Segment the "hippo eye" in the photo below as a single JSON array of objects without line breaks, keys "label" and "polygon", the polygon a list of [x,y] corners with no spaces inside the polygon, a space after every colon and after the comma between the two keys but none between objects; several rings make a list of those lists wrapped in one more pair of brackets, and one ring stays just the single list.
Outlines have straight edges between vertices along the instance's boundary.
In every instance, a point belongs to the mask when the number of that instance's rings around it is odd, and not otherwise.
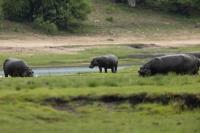
[{"label": "hippo eye", "polygon": [[95,64],[95,65],[99,63],[95,60],[93,60],[93,64]]}]

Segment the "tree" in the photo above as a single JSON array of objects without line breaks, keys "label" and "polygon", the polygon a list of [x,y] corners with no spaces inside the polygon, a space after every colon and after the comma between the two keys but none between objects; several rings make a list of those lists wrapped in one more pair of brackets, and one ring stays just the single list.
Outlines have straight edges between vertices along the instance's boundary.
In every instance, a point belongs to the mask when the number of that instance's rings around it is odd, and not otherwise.
[{"label": "tree", "polygon": [[22,22],[26,21],[33,22],[38,19],[48,23],[57,25],[60,28],[67,28],[69,25],[81,22],[87,18],[87,15],[90,11],[90,7],[88,1],[89,0],[4,0],[2,5],[4,14],[7,19],[15,21],[22,21]]}]

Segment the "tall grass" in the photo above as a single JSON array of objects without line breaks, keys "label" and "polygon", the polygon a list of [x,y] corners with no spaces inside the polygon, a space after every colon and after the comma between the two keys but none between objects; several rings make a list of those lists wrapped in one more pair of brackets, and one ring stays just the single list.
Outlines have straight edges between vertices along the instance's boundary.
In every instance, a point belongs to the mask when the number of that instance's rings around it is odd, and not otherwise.
[{"label": "tall grass", "polygon": [[167,89],[171,90],[176,89],[174,90],[175,92],[177,88],[179,91],[181,88],[186,91],[194,90],[198,91],[198,89],[197,89],[200,84],[199,76],[183,75],[170,74],[166,76],[167,75],[159,75],[151,77],[147,77],[143,78],[138,76],[137,71],[138,67],[134,67],[132,68],[127,70],[123,70],[115,74],[107,73],[109,74],[91,73],[87,73],[71,75],[61,76],[40,77],[34,78],[4,78],[0,79],[1,84],[0,89],[1,90],[14,90],[18,91],[23,90],[30,90],[40,88],[56,89],[79,88],[95,88],[104,87],[108,88],[119,87],[126,87],[131,88],[138,87],[143,88],[151,88],[155,87],[156,88],[160,88],[161,93],[163,89]]}]

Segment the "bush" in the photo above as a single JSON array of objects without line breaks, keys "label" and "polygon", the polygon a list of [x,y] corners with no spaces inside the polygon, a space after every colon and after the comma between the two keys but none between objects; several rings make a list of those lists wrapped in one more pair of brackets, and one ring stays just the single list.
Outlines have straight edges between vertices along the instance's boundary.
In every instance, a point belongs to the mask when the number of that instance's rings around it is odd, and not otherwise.
[{"label": "bush", "polygon": [[107,16],[106,21],[111,22],[115,21],[114,20],[113,17],[108,17]]},{"label": "bush", "polygon": [[2,0],[0,0],[0,22],[2,20],[3,16],[1,5],[2,4]]},{"label": "bush", "polygon": [[49,25],[55,25],[59,27],[60,28],[66,28],[72,24],[76,23],[80,23],[82,21],[86,19],[87,15],[90,11],[89,1],[85,0],[4,0],[3,5],[2,4],[4,14],[7,19],[17,21],[28,21],[30,22],[39,21],[35,19],[42,18],[43,22]]},{"label": "bush", "polygon": [[187,15],[191,15],[195,12],[199,12],[200,14],[200,4],[199,0],[145,0],[145,5],[149,7],[155,8],[169,12],[178,13],[178,14]]},{"label": "bush", "polygon": [[54,34],[58,32],[58,29],[56,24],[52,23],[51,22],[47,20],[48,21],[44,21],[44,19],[42,18],[36,18],[33,23],[35,28],[45,32],[46,33],[50,34]]},{"label": "bush", "polygon": [[[200,0],[136,0],[137,5],[140,5],[155,9],[163,10],[164,11],[176,13],[186,15],[192,15],[194,13],[199,14],[200,12]],[[123,3],[127,3],[127,0],[113,0],[114,2]]]},{"label": "bush", "polygon": [[2,6],[5,17],[10,20],[21,21],[26,20],[24,19],[28,19],[30,6],[29,5],[28,0],[4,0]]}]

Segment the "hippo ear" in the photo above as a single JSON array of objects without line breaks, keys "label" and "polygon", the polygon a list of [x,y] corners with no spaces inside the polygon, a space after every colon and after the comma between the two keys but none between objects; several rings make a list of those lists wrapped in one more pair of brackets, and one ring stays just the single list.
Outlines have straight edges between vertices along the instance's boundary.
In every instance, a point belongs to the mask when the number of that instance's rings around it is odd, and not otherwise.
[{"label": "hippo ear", "polygon": [[94,63],[97,64],[98,62],[97,58],[96,60],[95,58]]}]

